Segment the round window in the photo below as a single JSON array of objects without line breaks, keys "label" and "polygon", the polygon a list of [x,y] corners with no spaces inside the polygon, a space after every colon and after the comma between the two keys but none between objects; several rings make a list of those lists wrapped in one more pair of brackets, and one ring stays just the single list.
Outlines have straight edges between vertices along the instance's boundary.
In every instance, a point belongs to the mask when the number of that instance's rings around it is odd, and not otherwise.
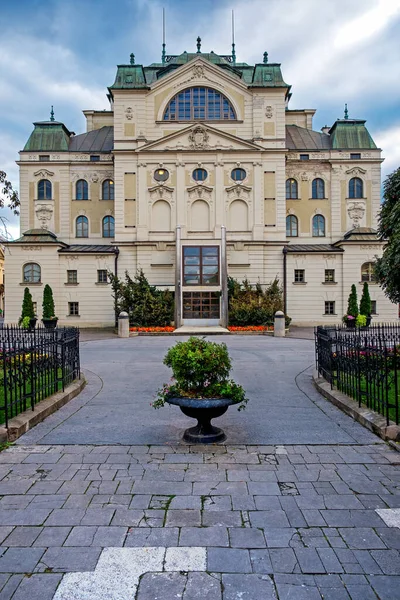
[{"label": "round window", "polygon": [[192,174],[194,180],[197,181],[204,181],[207,177],[207,172],[206,170],[201,168],[198,168],[194,170]]},{"label": "round window", "polygon": [[160,168],[154,172],[154,179],[157,181],[166,181],[169,177],[169,173],[166,169]]},{"label": "round window", "polygon": [[244,180],[246,176],[246,172],[244,169],[240,168],[235,168],[237,169],[233,169],[231,173],[231,176],[234,181],[242,181]]}]

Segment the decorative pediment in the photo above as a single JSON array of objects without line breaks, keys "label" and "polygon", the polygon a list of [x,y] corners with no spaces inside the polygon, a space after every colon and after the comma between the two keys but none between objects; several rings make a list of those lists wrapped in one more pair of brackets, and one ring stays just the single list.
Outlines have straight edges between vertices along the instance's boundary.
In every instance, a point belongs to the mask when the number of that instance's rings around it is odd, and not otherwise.
[{"label": "decorative pediment", "polygon": [[346,171],[347,176],[348,175],[355,176],[365,175],[367,172],[366,170],[361,168],[362,167],[355,167]]},{"label": "decorative pediment", "polygon": [[189,188],[187,188],[187,190],[190,200],[203,199],[208,200],[210,199],[212,194],[213,188],[203,185],[196,185]]},{"label": "decorative pediment", "polygon": [[228,194],[228,199],[249,199],[252,188],[245,185],[243,184],[237,183],[227,188],[226,187],[227,196]]},{"label": "decorative pediment", "polygon": [[137,151],[141,153],[148,151],[184,151],[193,152],[193,150],[200,151],[233,150],[251,150],[259,152],[264,149],[254,143],[243,140],[231,134],[219,130],[213,127],[202,125],[204,124],[193,124],[169,135],[163,137],[157,140],[146,144]]},{"label": "decorative pediment", "polygon": [[148,188],[148,190],[151,200],[167,199],[170,200],[173,195],[174,189],[162,183],[159,184],[152,187]]},{"label": "decorative pediment", "polygon": [[46,178],[54,176],[54,172],[49,171],[45,169],[42,169],[34,173],[34,176],[44,178]]}]

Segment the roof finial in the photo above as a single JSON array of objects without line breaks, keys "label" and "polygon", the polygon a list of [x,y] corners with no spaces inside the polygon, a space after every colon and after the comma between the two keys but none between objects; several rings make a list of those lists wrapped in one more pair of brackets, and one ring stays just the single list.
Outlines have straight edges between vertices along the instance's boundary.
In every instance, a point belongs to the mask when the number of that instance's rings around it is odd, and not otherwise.
[{"label": "roof finial", "polygon": [[132,52],[130,55],[130,64],[133,65],[135,64],[135,56]]},{"label": "roof finial", "polygon": [[263,55],[263,63],[266,64],[268,63],[268,52],[265,51]]},{"label": "roof finial", "polygon": [[201,53],[201,39],[199,35],[197,38],[197,53]]},{"label": "roof finial", "polygon": [[54,115],[53,104],[51,107],[50,117],[50,121],[53,122],[55,121]]},{"label": "roof finial", "polygon": [[235,66],[236,62],[235,41],[235,37],[234,10],[232,10],[232,56],[232,62]]},{"label": "roof finial", "polygon": [[347,120],[348,120],[348,112],[347,103],[345,103],[344,115],[344,119]]},{"label": "roof finial", "polygon": [[165,8],[163,8],[163,39],[161,57],[161,61],[164,66],[165,62]]}]

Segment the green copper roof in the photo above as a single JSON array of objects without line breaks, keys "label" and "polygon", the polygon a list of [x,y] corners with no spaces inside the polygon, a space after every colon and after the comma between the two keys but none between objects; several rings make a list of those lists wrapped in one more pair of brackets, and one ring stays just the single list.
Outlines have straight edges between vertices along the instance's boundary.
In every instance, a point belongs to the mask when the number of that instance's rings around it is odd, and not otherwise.
[{"label": "green copper roof", "polygon": [[365,120],[347,119],[338,119],[331,128],[329,132],[331,139],[331,147],[334,149],[376,149],[377,147],[365,126]]},{"label": "green copper roof", "polygon": [[66,247],[66,244],[57,238],[55,234],[47,230],[43,229],[30,229],[23,233],[21,237],[14,241],[8,243],[26,243],[30,244],[35,243],[55,243]]},{"label": "green copper roof", "polygon": [[143,67],[142,65],[131,64],[129,65],[118,65],[116,77],[113,85],[108,89],[147,89],[148,87]]},{"label": "green copper roof", "polygon": [[55,121],[34,122],[34,129],[29,138],[23,150],[26,151],[68,151],[69,142],[71,133],[64,125],[63,123]]}]

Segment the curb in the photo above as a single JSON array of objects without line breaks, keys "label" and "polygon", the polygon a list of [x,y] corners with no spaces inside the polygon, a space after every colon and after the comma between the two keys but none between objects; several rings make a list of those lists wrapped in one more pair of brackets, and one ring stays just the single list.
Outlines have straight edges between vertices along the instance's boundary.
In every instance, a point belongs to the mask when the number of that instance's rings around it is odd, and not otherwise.
[{"label": "curb", "polygon": [[82,391],[86,384],[86,380],[81,373],[81,378],[68,386],[64,391],[58,392],[41,401],[36,405],[34,412],[30,409],[21,413],[9,420],[9,424],[8,428],[0,427],[0,442],[13,442],[33,427],[42,421],[48,416],[55,412],[75,397]]},{"label": "curb", "polygon": [[381,415],[365,407],[359,407],[357,402],[343,393],[335,389],[331,389],[330,385],[324,378],[319,376],[318,372],[314,370],[313,377],[313,383],[317,390],[329,401],[355,420],[371,431],[376,434],[384,440],[389,442],[391,446],[400,452],[400,448],[394,442],[400,442],[400,426],[391,421],[387,424],[386,419]]}]

